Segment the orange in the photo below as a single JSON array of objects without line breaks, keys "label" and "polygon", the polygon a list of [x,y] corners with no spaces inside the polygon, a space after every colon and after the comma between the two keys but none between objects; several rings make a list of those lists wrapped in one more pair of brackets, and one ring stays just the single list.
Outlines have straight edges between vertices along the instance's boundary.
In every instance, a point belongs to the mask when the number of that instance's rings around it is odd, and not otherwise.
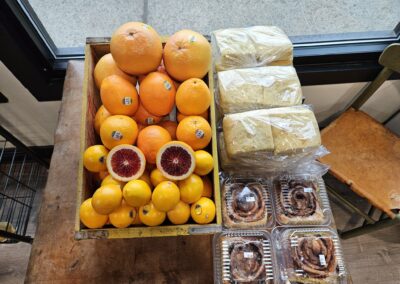
[{"label": "orange", "polygon": [[[163,61],[162,61],[160,66],[157,69],[157,71],[168,75],[168,74],[163,63]],[[180,85],[180,83],[174,80],[173,81],[174,84],[176,91]]]},{"label": "orange", "polygon": [[139,104],[139,100],[137,92],[135,87],[130,82],[123,78],[117,75],[112,75],[104,79],[101,85],[100,93],[102,102],[105,107],[111,114],[116,115],[125,115],[129,116],[134,115],[138,108]]},{"label": "orange", "polygon": [[128,22],[119,27],[113,34],[110,43],[110,47],[111,53],[118,67],[127,73],[137,75],[146,74],[157,69],[161,62],[163,50],[162,47],[161,38],[155,30],[149,25],[139,22]]},{"label": "orange", "polygon": [[192,78],[203,78],[207,73],[211,63],[211,46],[205,37],[198,33],[190,30],[180,30],[169,38],[166,43],[164,49],[163,61],[168,74],[178,81],[183,81]]},{"label": "orange", "polygon": [[122,77],[127,80],[135,86],[137,82],[136,77],[127,74],[120,69],[116,64],[110,52],[101,57],[99,61],[97,63],[94,70],[94,75],[95,83],[98,89],[100,89],[103,79],[109,76],[114,75],[118,75]]},{"label": "orange", "polygon": [[203,189],[202,196],[205,197],[211,198],[212,196],[213,188],[212,183],[209,177],[208,176],[204,176],[202,177],[203,185]]},{"label": "orange", "polygon": [[88,198],[90,199],[87,199],[81,204],[79,214],[80,212],[80,219],[83,224],[87,227],[91,229],[101,228],[102,227],[106,224],[108,220],[108,216],[97,213],[94,209],[92,205],[92,198]]},{"label": "orange", "polygon": [[206,197],[201,197],[196,203],[192,204],[191,209],[191,215],[194,221],[199,224],[207,224],[211,222],[212,222],[215,217],[216,210],[214,202],[210,199]]},{"label": "orange", "polygon": [[105,147],[111,149],[118,145],[125,144],[129,144],[131,145],[135,143],[138,133],[138,128],[136,122],[131,118],[127,116],[121,115],[114,115],[107,118],[102,124],[100,128],[100,134],[101,140]]},{"label": "orange", "polygon": [[106,170],[107,171],[103,171],[99,172],[99,178],[102,180],[104,180],[109,174],[110,173]]},{"label": "orange", "polygon": [[145,128],[139,133],[137,143],[138,148],[142,151],[146,158],[146,161],[153,164],[156,163],[156,158],[158,150],[165,144],[171,141],[171,136],[167,130],[157,125],[153,125]]},{"label": "orange", "polygon": [[84,153],[83,160],[83,164],[86,169],[91,172],[98,172],[107,170],[106,163],[106,158],[109,152],[103,145],[94,145],[87,148]]},{"label": "orange", "polygon": [[148,184],[142,180],[131,180],[133,181],[130,181],[124,186],[123,191],[123,195],[124,199],[128,205],[135,207],[138,207],[143,206],[149,202],[150,201],[152,192]]},{"label": "orange", "polygon": [[110,175],[106,176],[108,177],[105,177],[101,183],[101,186],[105,185],[110,184],[118,185],[120,188],[122,190],[126,183],[121,181],[119,181],[115,179]]},{"label": "orange", "polygon": [[170,180],[163,176],[163,175],[159,169],[155,168],[151,173],[150,175],[151,183],[154,185],[152,186],[156,186],[160,183],[164,181],[170,181]]},{"label": "orange", "polygon": [[170,134],[172,140],[175,140],[176,138],[176,129],[178,124],[176,122],[167,120],[165,121],[161,121],[163,122],[158,123],[158,125],[166,129]]},{"label": "orange", "polygon": [[197,78],[193,78],[185,81],[181,84],[176,93],[176,105],[180,113],[187,115],[199,115],[205,112],[209,108],[211,101],[211,96],[210,91],[208,87],[203,80]]},{"label": "orange", "polygon": [[185,224],[188,220],[190,216],[190,206],[187,204],[181,201],[179,201],[179,203],[171,210],[167,212],[167,216],[168,218],[171,222],[172,223],[176,225]]},{"label": "orange", "polygon": [[140,219],[139,216],[139,208],[135,208],[137,213],[134,220],[132,224],[135,225],[141,225],[143,224]]},{"label": "orange", "polygon": [[214,166],[214,162],[213,158],[211,154],[203,150],[197,150],[199,151],[195,151],[195,155],[196,165],[194,172],[199,175],[203,176],[206,175],[211,172]]},{"label": "orange", "polygon": [[93,195],[91,202],[94,209],[97,213],[105,215],[112,212],[121,205],[122,199],[122,192],[119,186],[114,184],[106,184],[97,189]]},{"label": "orange", "polygon": [[124,202],[122,202],[121,205],[110,214],[109,213],[109,218],[110,222],[114,227],[119,228],[125,228],[132,224],[133,224],[137,214],[135,208],[128,205]]},{"label": "orange", "polygon": [[[177,121],[179,122],[183,120],[185,118],[191,115],[185,115],[181,113],[178,110],[177,112]],[[209,111],[207,110],[199,115],[197,115],[202,117],[208,121],[209,117]]]},{"label": "orange", "polygon": [[211,128],[209,123],[203,118],[199,116],[190,116],[183,119],[178,125],[176,133],[178,140],[186,143],[191,146],[193,150],[197,150],[205,148],[211,140]]},{"label": "orange", "polygon": [[157,226],[163,223],[166,217],[166,213],[160,211],[156,209],[152,202],[150,202],[150,203],[139,208],[139,215],[140,221],[144,224],[148,226]]},{"label": "orange", "polygon": [[145,126],[149,125],[156,124],[160,121],[161,121],[162,117],[154,115],[150,113],[143,107],[142,103],[139,103],[139,106],[136,112],[133,117],[134,118],[136,122],[143,124]]},{"label": "orange", "polygon": [[150,179],[150,175],[148,170],[145,170],[145,171],[139,179],[140,180],[142,180],[146,182],[151,189],[153,188],[153,186]]},{"label": "orange", "polygon": [[112,115],[108,111],[104,106],[105,105],[101,105],[96,113],[94,121],[94,126],[95,130],[98,135],[100,134],[100,129],[101,125],[105,119]]},{"label": "orange", "polygon": [[163,116],[169,114],[173,108],[175,100],[175,96],[176,90],[172,80],[169,76],[160,72],[152,72],[146,76],[141,83],[139,89],[140,99],[143,106],[147,111],[154,115],[159,116]]},{"label": "orange", "polygon": [[202,180],[199,176],[195,174],[191,174],[189,177],[184,180],[178,182],[178,184],[180,191],[181,200],[186,203],[190,204],[195,202],[201,198],[203,190],[204,185]]},{"label": "orange", "polygon": [[180,199],[180,191],[176,184],[170,181],[163,181],[155,187],[154,191],[153,191],[151,199],[156,209],[162,212],[166,212],[171,210],[179,203]]}]

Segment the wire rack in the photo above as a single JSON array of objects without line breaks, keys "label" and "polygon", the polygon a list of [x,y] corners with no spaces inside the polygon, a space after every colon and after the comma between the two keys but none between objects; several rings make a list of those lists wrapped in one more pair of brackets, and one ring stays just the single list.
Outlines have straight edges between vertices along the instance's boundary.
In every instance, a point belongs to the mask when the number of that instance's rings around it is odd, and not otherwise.
[{"label": "wire rack", "polygon": [[33,237],[29,234],[31,233],[28,227],[30,218],[32,212],[37,189],[43,187],[46,180],[49,163],[43,159],[30,148],[26,146],[4,128],[0,125],[0,243],[15,243],[21,241],[29,243],[33,242]]}]

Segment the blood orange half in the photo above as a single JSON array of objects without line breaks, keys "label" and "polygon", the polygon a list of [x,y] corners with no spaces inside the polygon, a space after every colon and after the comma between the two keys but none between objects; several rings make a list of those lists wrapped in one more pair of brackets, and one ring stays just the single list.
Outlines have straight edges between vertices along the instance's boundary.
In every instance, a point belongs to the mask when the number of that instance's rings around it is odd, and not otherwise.
[{"label": "blood orange half", "polygon": [[193,173],[195,166],[195,158],[193,149],[187,144],[183,142],[177,141],[172,141],[163,145],[159,150],[157,154],[156,161],[157,168],[161,171],[164,177],[171,180],[181,180],[185,179]]},{"label": "blood orange half", "polygon": [[126,144],[122,144],[113,148],[109,153],[107,157],[107,168],[110,174],[114,179],[125,182],[132,180],[137,179],[142,175],[145,169],[146,163],[145,157],[141,150],[134,146]]}]

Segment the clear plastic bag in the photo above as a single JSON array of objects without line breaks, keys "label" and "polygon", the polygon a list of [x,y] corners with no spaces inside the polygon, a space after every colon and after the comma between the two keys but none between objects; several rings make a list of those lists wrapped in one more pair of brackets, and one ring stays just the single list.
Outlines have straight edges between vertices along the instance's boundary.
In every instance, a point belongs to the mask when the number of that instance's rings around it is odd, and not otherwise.
[{"label": "clear plastic bag", "polygon": [[291,66],[271,66],[255,68],[237,69],[219,72],[217,73],[218,83],[217,97],[221,113],[225,114],[242,112],[246,111],[276,107],[281,107],[299,105],[302,103],[302,92],[300,83],[295,69]]},{"label": "clear plastic bag", "polygon": [[278,263],[276,282],[284,284],[289,283],[337,283],[342,284],[347,283],[351,283],[350,277],[345,265],[339,239],[336,233],[332,229],[324,227],[304,228],[286,228],[278,227],[273,230],[273,241]]},{"label": "clear plastic bag", "polygon": [[234,114],[225,115],[222,122],[223,138],[220,136],[220,150],[222,167],[252,167],[256,170],[261,169],[268,171],[275,171],[293,168],[299,164],[313,160],[326,154],[326,149],[321,146],[321,140],[318,125],[313,112],[309,106],[303,105],[298,106],[257,110]]},{"label": "clear plastic bag", "polygon": [[292,65],[293,57],[293,46],[290,40],[282,30],[274,26],[252,26],[254,27],[223,29],[212,32],[212,40],[215,64],[216,71],[220,71],[233,69],[273,65],[278,66]]},{"label": "clear plastic bag", "polygon": [[270,284],[274,283],[274,269],[275,259],[272,252],[271,239],[270,234],[264,231],[248,230],[238,230],[234,231],[225,231],[214,236],[213,243],[214,273],[214,282],[222,284],[241,283],[265,283]]},{"label": "clear plastic bag", "polygon": [[281,225],[299,226],[310,225],[329,225],[332,219],[332,215],[324,182],[321,176],[306,174],[304,170],[303,174],[283,174],[274,178],[273,183],[273,190],[275,205],[275,215],[277,222]]},{"label": "clear plastic bag", "polygon": [[241,177],[228,175],[223,178],[222,185],[222,207],[223,223],[226,228],[239,228],[244,229],[260,227],[265,228],[271,228],[274,224],[274,218],[272,206],[272,198],[270,192],[271,186],[271,182],[268,180],[260,178]]}]

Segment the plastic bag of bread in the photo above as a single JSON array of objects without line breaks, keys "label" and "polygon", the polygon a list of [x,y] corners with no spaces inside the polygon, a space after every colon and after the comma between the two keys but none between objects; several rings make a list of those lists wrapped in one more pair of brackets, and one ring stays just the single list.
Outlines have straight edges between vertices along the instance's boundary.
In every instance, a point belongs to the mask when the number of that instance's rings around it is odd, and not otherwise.
[{"label": "plastic bag of bread", "polygon": [[242,112],[246,111],[276,107],[281,107],[299,105],[302,103],[302,92],[300,83],[295,69],[291,66],[271,66],[267,67],[236,69],[226,71],[218,72],[217,76],[218,80],[218,95],[221,112],[225,114]]},{"label": "plastic bag of bread", "polygon": [[252,26],[254,27],[223,29],[212,32],[212,40],[215,62],[215,67],[217,71],[262,66],[275,65],[277,66],[292,65],[293,57],[293,46],[290,40],[282,30],[274,26]]}]

